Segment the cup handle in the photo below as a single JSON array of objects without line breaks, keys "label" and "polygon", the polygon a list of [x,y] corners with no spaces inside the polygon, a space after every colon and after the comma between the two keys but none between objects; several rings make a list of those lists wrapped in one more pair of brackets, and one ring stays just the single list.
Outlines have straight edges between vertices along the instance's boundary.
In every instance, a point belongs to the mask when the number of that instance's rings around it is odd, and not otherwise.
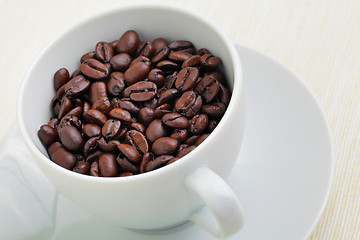
[{"label": "cup handle", "polygon": [[224,180],[211,170],[205,167],[200,167],[185,179],[185,183],[190,192],[197,194],[205,204],[206,208],[199,210],[192,214],[191,220],[202,227],[213,235],[218,238],[225,238],[235,233],[240,229],[241,229],[244,223],[244,218],[242,208],[238,199],[234,192]]}]

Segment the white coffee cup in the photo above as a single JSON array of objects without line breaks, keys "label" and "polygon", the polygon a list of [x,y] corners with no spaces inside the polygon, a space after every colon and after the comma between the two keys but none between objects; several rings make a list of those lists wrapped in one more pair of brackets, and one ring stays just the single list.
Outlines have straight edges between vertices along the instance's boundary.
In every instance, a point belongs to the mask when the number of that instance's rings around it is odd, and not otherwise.
[{"label": "white coffee cup", "polygon": [[[242,72],[240,60],[234,45],[216,26],[197,14],[181,8],[167,5],[151,4],[141,4],[118,8],[87,19],[68,30],[46,48],[40,55],[29,70],[21,89],[18,104],[18,119],[23,138],[40,168],[54,185],[56,189],[86,211],[120,226],[137,229],[165,229],[192,220],[217,237],[224,238],[237,232],[243,226],[243,215],[239,200],[223,178],[229,176],[239,154],[244,128],[244,109],[242,85]],[[70,171],[57,165],[49,159],[46,150],[38,139],[37,132],[40,126],[48,122],[51,116],[50,102],[54,94],[52,77],[59,68],[65,67],[71,72],[79,68],[79,59],[85,53],[93,50],[97,42],[117,40],[128,29],[136,30],[142,39],[152,40],[158,37],[163,37],[170,41],[186,39],[193,42],[197,48],[206,48],[222,59],[224,70],[232,92],[231,100],[221,121],[208,138],[193,151],[179,160],[165,167],[147,173],[121,178],[92,177]]]}]

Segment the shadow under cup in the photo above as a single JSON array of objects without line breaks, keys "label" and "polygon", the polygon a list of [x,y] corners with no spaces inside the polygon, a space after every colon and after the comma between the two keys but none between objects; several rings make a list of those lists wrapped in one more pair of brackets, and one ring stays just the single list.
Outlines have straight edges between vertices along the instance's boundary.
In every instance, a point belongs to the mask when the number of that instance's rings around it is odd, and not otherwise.
[{"label": "shadow under cup", "polygon": [[[243,134],[244,116],[242,96],[242,79],[240,61],[235,48],[211,23],[192,13],[175,7],[160,5],[140,5],[116,9],[91,18],[73,27],[57,39],[45,49],[29,70],[19,96],[18,109],[18,117],[20,128],[26,144],[43,172],[59,191],[82,208],[121,226],[140,229],[156,229],[175,225],[190,219],[193,212],[204,207],[202,201],[195,195],[189,192],[184,183],[184,179],[195,170],[200,167],[205,166],[212,170],[222,178],[226,178],[229,174],[238,157]],[[68,69],[70,73],[80,67],[80,57],[85,53],[93,50],[97,42],[117,40],[126,31],[131,29],[135,30],[139,33],[140,39],[152,40],[158,37],[163,37],[169,41],[186,40],[193,42],[196,48],[207,48],[215,55],[222,59],[225,73],[230,87],[233,91],[231,101],[225,114],[217,127],[204,142],[193,151],[178,161],[168,166],[146,173],[134,176],[122,178],[99,178],[83,175],[69,171],[53,163],[48,157],[46,150],[38,139],[37,132],[40,126],[48,122],[51,116],[51,109],[50,102],[55,93],[53,86],[53,76],[58,69],[64,67]]]}]

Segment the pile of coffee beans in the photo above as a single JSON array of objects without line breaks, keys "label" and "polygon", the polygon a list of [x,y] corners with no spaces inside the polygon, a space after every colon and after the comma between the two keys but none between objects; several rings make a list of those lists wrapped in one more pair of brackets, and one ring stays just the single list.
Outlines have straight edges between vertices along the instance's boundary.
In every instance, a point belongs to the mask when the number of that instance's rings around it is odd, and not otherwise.
[{"label": "pile of coffee beans", "polygon": [[222,117],[230,100],[230,92],[227,86],[225,77],[221,70],[221,58],[214,56],[207,48],[196,49],[190,41],[181,40],[170,42],[162,38],[141,41],[137,32],[130,30],[122,35],[120,39],[112,42],[98,42],[94,50],[83,55],[80,60],[80,67],[70,75],[67,69],[61,68],[55,73],[53,81],[56,93],[51,102],[53,116],[47,124],[41,126],[38,132],[38,137],[46,148],[52,161],[65,168],[86,175],[107,177],[128,176],[148,172],[172,163],[195,149],[214,129]]}]

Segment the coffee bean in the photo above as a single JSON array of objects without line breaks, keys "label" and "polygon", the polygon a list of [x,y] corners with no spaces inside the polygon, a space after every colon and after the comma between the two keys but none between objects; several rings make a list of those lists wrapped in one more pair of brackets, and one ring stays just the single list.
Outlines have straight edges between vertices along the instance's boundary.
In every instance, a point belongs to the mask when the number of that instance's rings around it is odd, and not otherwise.
[{"label": "coffee bean", "polygon": [[191,119],[190,124],[190,132],[194,134],[199,134],[201,133],[207,128],[209,120],[208,119],[207,115],[203,114],[198,114],[200,115],[196,115]]},{"label": "coffee bean", "polygon": [[73,78],[68,82],[64,85],[64,91],[67,96],[73,98],[81,96],[81,95],[87,91],[90,86],[90,81],[86,79],[81,75],[79,75]]},{"label": "coffee bean", "polygon": [[65,148],[58,148],[51,156],[51,160],[58,165],[69,170],[71,170],[75,167],[76,163],[76,159],[74,155],[66,150]]},{"label": "coffee bean", "polygon": [[202,106],[202,100],[201,96],[197,95],[194,91],[190,90],[190,91],[185,92],[178,100],[175,105],[175,107],[176,111],[183,115],[187,117],[191,117],[197,114],[200,110]]},{"label": "coffee bean", "polygon": [[210,135],[207,133],[205,134],[203,134],[197,138],[194,144],[194,146],[198,146]]},{"label": "coffee bean", "polygon": [[219,101],[223,103],[224,104],[226,105],[224,106],[228,106],[228,105],[230,101],[230,93],[229,89],[224,87],[220,82],[219,84],[219,88],[218,97]]},{"label": "coffee bean", "polygon": [[93,162],[90,167],[90,171],[89,175],[92,176],[99,177],[100,175],[99,166],[98,162]]},{"label": "coffee bean", "polygon": [[88,175],[88,174],[90,170],[90,164],[89,162],[79,161],[78,161],[73,169],[73,171],[78,173]]},{"label": "coffee bean", "polygon": [[199,76],[199,70],[196,68],[191,67],[187,67],[187,68],[182,69],[179,73],[175,82],[175,87],[181,91],[187,91],[193,88],[194,87]]},{"label": "coffee bean", "polygon": [[101,80],[106,78],[109,74],[109,70],[108,69],[104,64],[99,61],[95,59],[87,59],[80,65],[80,69],[82,74],[91,79],[97,80]]},{"label": "coffee bean", "polygon": [[90,153],[86,156],[86,160],[87,162],[91,162],[98,161],[99,158],[104,152],[99,149],[96,149],[96,150]]},{"label": "coffee bean", "polygon": [[122,35],[118,42],[117,49],[118,52],[121,53],[126,53],[130,54],[134,53],[137,49],[140,41],[138,34],[133,30],[129,30]]},{"label": "coffee bean", "polygon": [[191,146],[190,146],[186,148],[182,149],[182,150],[177,152],[176,157],[179,157],[180,158],[186,155],[192,151],[197,147],[193,145]]},{"label": "coffee bean", "polygon": [[59,120],[56,118],[51,118],[51,119],[48,123],[47,125],[51,126],[52,128],[56,129],[58,124],[59,124]]},{"label": "coffee bean", "polygon": [[133,176],[134,174],[130,172],[123,172],[119,174],[118,177],[124,177]]},{"label": "coffee bean", "polygon": [[123,91],[125,87],[124,77],[123,73],[119,72],[113,72],[110,76],[109,81],[108,79],[107,87],[108,93],[112,96],[120,96],[120,95]]},{"label": "coffee bean", "polygon": [[123,155],[127,159],[133,163],[138,163],[140,161],[141,157],[139,153],[136,149],[136,148],[131,145],[127,144],[119,144],[117,147],[119,150]]},{"label": "coffee bean", "polygon": [[134,130],[131,130],[126,133],[126,139],[131,145],[135,147],[138,152],[142,155],[149,151],[149,146],[147,141],[144,135],[138,131]]},{"label": "coffee bean", "polygon": [[153,153],[157,155],[161,155],[170,154],[176,151],[180,144],[178,140],[176,138],[168,137],[162,137],[158,139],[152,144],[152,149]]},{"label": "coffee bean", "polygon": [[169,44],[168,46],[171,50],[176,51],[184,51],[190,53],[194,53],[195,51],[194,45],[189,41],[183,40],[178,40],[180,41],[175,41]]},{"label": "coffee bean", "polygon": [[59,136],[62,143],[64,147],[68,150],[72,152],[77,152],[83,147],[84,143],[82,136],[78,129],[70,125],[63,127],[59,133]]},{"label": "coffee bean", "polygon": [[98,146],[97,140],[101,139],[100,138],[100,136],[96,136],[96,137],[89,138],[85,143],[83,148],[83,152],[85,157],[89,156],[90,154],[96,150],[97,150]]},{"label": "coffee bean", "polygon": [[170,104],[180,95],[180,91],[174,88],[169,88],[171,89],[166,89],[160,93],[159,92],[158,103],[160,105],[167,103]]},{"label": "coffee bean", "polygon": [[210,119],[209,122],[207,129],[208,132],[212,132],[218,124],[219,122],[219,120],[217,119]]},{"label": "coffee bean", "polygon": [[101,132],[102,130],[102,136],[103,136],[107,139],[111,139],[115,138],[118,134],[120,130],[121,124],[122,123],[118,120],[114,119],[108,119],[103,126]]},{"label": "coffee bean", "polygon": [[227,85],[226,79],[224,74],[220,71],[216,70],[212,71],[206,71],[204,74],[204,76],[211,76],[215,79],[220,83],[224,85]]},{"label": "coffee bean", "polygon": [[152,108],[146,107],[142,107],[139,112],[138,117],[139,122],[146,126],[147,126],[151,123],[154,118],[154,110]]},{"label": "coffee bean", "polygon": [[170,49],[166,46],[165,46],[161,48],[156,51],[155,52],[152,58],[151,57],[151,62],[154,64],[156,64],[161,61],[166,59],[168,56],[170,52]]},{"label": "coffee bean", "polygon": [[54,143],[50,144],[47,150],[50,157],[51,159],[53,154],[54,153],[60,148],[64,148],[64,147],[60,142],[56,141],[57,142],[52,142]]},{"label": "coffee bean", "polygon": [[127,111],[121,108],[114,108],[110,111],[109,116],[112,118],[116,119],[129,123],[131,122],[131,114]]},{"label": "coffee bean", "polygon": [[60,103],[60,107],[58,115],[59,120],[60,119],[66,115],[72,108],[72,103],[70,99],[68,97],[64,96],[63,96]]},{"label": "coffee bean", "polygon": [[202,58],[198,55],[193,55],[193,56],[185,60],[182,65],[181,68],[191,67],[195,67],[199,65],[200,63],[200,58]]},{"label": "coffee bean", "polygon": [[[96,52],[93,51],[89,52],[83,55],[80,60],[80,63],[83,63],[85,60],[90,59],[94,59],[95,57],[95,53]],[[76,75],[76,74],[75,72],[77,72],[77,71],[75,71],[72,75]],[[80,68],[78,71],[79,72],[80,74]]]},{"label": "coffee bean", "polygon": [[161,105],[155,109],[154,113],[154,117],[157,118],[162,118],[165,114],[173,112],[171,110],[171,105],[166,103],[162,105]]},{"label": "coffee bean", "polygon": [[177,78],[178,72],[175,71],[173,74],[169,75],[166,77],[164,87],[168,89],[176,87],[175,86],[175,82]]},{"label": "coffee bean", "polygon": [[137,55],[140,56],[144,56],[150,58],[151,58],[155,51],[155,50],[151,42],[147,40],[145,40],[141,42],[140,43],[137,50]]},{"label": "coffee bean", "polygon": [[84,119],[89,123],[93,123],[100,126],[103,126],[107,120],[107,117],[101,112],[97,110],[93,109],[90,109],[84,113]]},{"label": "coffee bean", "polygon": [[57,126],[57,131],[59,132],[64,127],[70,125],[77,128],[80,131],[82,128],[82,123],[80,119],[76,116],[69,116],[67,115],[62,118]]},{"label": "coffee bean", "polygon": [[138,62],[128,68],[125,72],[124,75],[125,82],[129,84],[133,84],[140,81],[144,80],[148,73],[149,73],[150,69],[149,65],[143,62]]},{"label": "coffee bean", "polygon": [[98,125],[94,124],[86,124],[85,126],[84,124],[83,131],[84,135],[89,138],[97,136],[99,136],[101,132],[101,128]]},{"label": "coffee bean", "polygon": [[115,151],[115,150],[120,143],[121,142],[115,139],[111,140],[108,142],[106,142],[104,138],[101,138],[97,140],[97,143],[101,150],[103,150],[105,152],[111,152]]},{"label": "coffee bean", "polygon": [[212,103],[214,104],[204,105],[202,107],[202,112],[210,117],[219,117],[221,116],[225,113],[226,107],[224,103]]},{"label": "coffee bean", "polygon": [[171,51],[168,57],[171,60],[177,62],[175,61],[179,62],[182,62],[193,56],[193,55],[187,52],[181,51]]},{"label": "coffee bean", "polygon": [[121,53],[116,55],[111,58],[110,63],[114,71],[124,71],[129,67],[132,60],[131,56],[129,54],[125,53]]},{"label": "coffee bean", "polygon": [[91,105],[95,103],[94,102],[102,97],[108,97],[107,92],[106,84],[104,82],[98,81],[97,82],[91,83],[89,89],[88,93],[89,101],[89,102]]},{"label": "coffee bean", "polygon": [[49,145],[58,140],[59,137],[57,131],[52,127],[48,125],[42,125],[38,131],[38,136],[40,140],[45,147],[49,146]]},{"label": "coffee bean", "polygon": [[173,157],[174,156],[168,155],[163,155],[156,158],[152,161],[148,162],[148,164],[146,166],[146,171],[152,171],[156,169],[160,168],[166,165],[166,163],[170,161]]},{"label": "coffee bean", "polygon": [[217,95],[219,91],[220,87],[219,84],[213,77],[209,76],[205,76],[197,83],[194,89],[194,91],[201,95],[203,99],[204,102],[207,103],[211,102]]},{"label": "coffee bean", "polygon": [[137,104],[137,103],[132,102],[130,98],[126,98],[120,99],[113,98],[111,103],[113,108],[122,108],[122,109],[134,114],[138,114],[140,110],[140,108]]},{"label": "coffee bean", "polygon": [[70,110],[64,117],[71,116],[69,117],[74,116],[75,116],[79,118],[82,117],[83,112],[82,107],[78,106],[80,107],[76,107]]},{"label": "coffee bean", "polygon": [[165,82],[165,79],[163,71],[159,69],[154,68],[148,73],[147,77],[149,81],[153,82],[158,86],[163,86]]},{"label": "coffee bean", "polygon": [[95,49],[95,54],[96,58],[102,62],[107,63],[109,63],[111,59],[114,55],[114,52],[112,47],[111,44],[104,42],[98,42]]},{"label": "coffee bean", "polygon": [[159,138],[164,137],[168,135],[168,131],[164,124],[163,124],[161,119],[155,119],[155,120],[151,122],[146,130],[145,135],[149,142],[151,143],[158,139]]},{"label": "coffee bean", "polygon": [[140,81],[128,87],[124,90],[124,96],[126,97],[130,97],[131,100],[138,102],[142,102],[147,101],[153,98],[157,95],[157,88],[156,84],[152,82]]},{"label": "coffee bean", "polygon": [[174,129],[173,133],[169,136],[176,139],[181,143],[185,142],[188,137],[188,131],[185,129]]},{"label": "coffee bean", "polygon": [[187,144],[189,146],[194,145],[197,140],[199,137],[199,135],[193,135],[189,137],[185,142],[185,144]]},{"label": "coffee bean", "polygon": [[158,105],[158,101],[156,97],[155,97],[150,100],[143,102],[142,103],[143,106],[146,107],[147,107],[155,109]]},{"label": "coffee bean", "polygon": [[105,153],[99,156],[99,169],[102,176],[107,177],[113,177],[117,176],[118,172],[118,166],[116,160],[116,156],[113,154],[109,153]]},{"label": "coffee bean", "polygon": [[189,120],[180,114],[178,113],[167,113],[162,117],[162,121],[164,125],[174,128],[184,129],[189,127]]},{"label": "coffee bean", "polygon": [[154,154],[150,152],[146,152],[148,153],[145,153],[141,160],[140,165],[140,173],[144,173],[147,172],[146,167],[147,165],[151,160],[152,162],[154,158]]},{"label": "coffee bean", "polygon": [[118,156],[116,159],[117,162],[120,166],[122,171],[126,172],[130,172],[134,174],[138,174],[139,172],[139,167],[136,165],[130,162],[128,159],[124,158]]},{"label": "coffee bean", "polygon": [[148,65],[150,67],[151,67],[151,63],[150,59],[144,56],[139,56],[133,60],[130,64],[129,68],[136,64],[140,62],[141,63]]},{"label": "coffee bean", "polygon": [[153,40],[152,43],[153,46],[156,53],[159,49],[160,49],[164,47],[167,47],[167,41],[163,38],[157,38]]},{"label": "coffee bean", "polygon": [[157,68],[161,70],[165,73],[171,73],[175,71],[179,70],[180,66],[176,63],[168,60],[163,60],[161,61],[156,64],[156,68]]},{"label": "coffee bean", "polygon": [[208,49],[204,48],[202,48],[196,51],[196,55],[198,55],[202,56],[206,54],[211,54],[211,53]]},{"label": "coffee bean", "polygon": [[137,130],[138,131],[142,133],[143,134],[145,134],[146,128],[144,125],[138,122],[132,122],[130,125],[131,129]]},{"label": "coffee bean", "polygon": [[111,104],[108,98],[109,97],[101,97],[101,98],[96,100],[91,107],[93,109],[97,110],[106,115],[108,115],[110,110],[111,110]]},{"label": "coffee bean", "polygon": [[221,63],[221,59],[217,57],[212,55],[213,54],[204,54],[200,59],[200,64],[205,67],[208,68],[214,68],[220,65]]},{"label": "coffee bean", "polygon": [[167,165],[169,165],[180,159],[180,157],[173,157],[173,158],[169,160],[166,164]]},{"label": "coffee bean", "polygon": [[70,80],[70,76],[68,70],[65,68],[60,68],[54,75],[54,87],[56,92],[61,86],[65,84]]}]

